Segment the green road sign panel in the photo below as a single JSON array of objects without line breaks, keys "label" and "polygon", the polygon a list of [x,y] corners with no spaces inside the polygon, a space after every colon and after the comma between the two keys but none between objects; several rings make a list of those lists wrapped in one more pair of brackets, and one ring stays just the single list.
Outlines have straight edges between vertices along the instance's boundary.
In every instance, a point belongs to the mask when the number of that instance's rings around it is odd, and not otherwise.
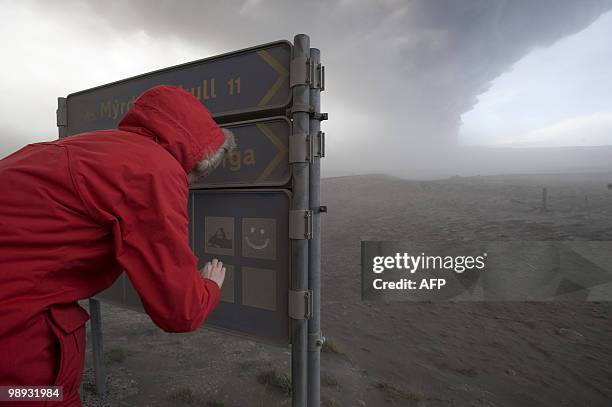
[{"label": "green road sign panel", "polygon": [[162,84],[180,86],[189,91],[201,101],[211,112],[216,120],[224,122],[284,113],[284,109],[291,103],[291,91],[289,83],[289,74],[292,45],[285,40],[167,68],[72,94],[67,97],[67,135],[96,130],[114,128],[138,96],[151,87]]},{"label": "green road sign panel", "polygon": [[[226,279],[222,288],[220,304],[203,326],[219,329],[228,333],[278,345],[285,345],[289,343],[288,293],[290,278],[290,248],[288,216],[290,205],[290,193],[286,190],[226,190],[191,190],[189,203],[190,223],[190,241],[193,251],[199,259],[199,268],[214,258],[221,260],[226,267]],[[96,296],[98,299],[143,312],[143,308],[136,292],[124,274],[108,289]]]},{"label": "green road sign panel", "polygon": [[291,175],[288,152],[291,127],[289,120],[284,117],[229,124],[223,127],[231,129],[236,138],[237,148],[225,158],[219,166],[209,174],[201,178],[192,188],[230,187],[251,186],[282,186],[288,183]]}]

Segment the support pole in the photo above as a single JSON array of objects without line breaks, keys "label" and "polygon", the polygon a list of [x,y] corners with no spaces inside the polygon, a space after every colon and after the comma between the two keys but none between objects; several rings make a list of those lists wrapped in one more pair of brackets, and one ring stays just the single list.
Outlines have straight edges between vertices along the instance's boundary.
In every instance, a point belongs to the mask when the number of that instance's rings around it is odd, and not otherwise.
[{"label": "support pole", "polygon": [[60,139],[67,136],[68,123],[67,122],[67,98],[63,97],[58,97],[58,107],[56,111],[56,122],[58,129],[58,135]]},{"label": "support pole", "polygon": [[89,307],[91,319],[91,327],[92,347],[94,372],[96,391],[98,395],[102,397],[106,395],[106,374],[104,366],[104,360],[102,327],[100,302],[90,297],[89,302]]},{"label": "support pole", "polygon": [[[292,319],[291,338],[292,342],[291,363],[292,393],[292,407],[307,407],[307,348],[308,342],[307,319]],[[293,117],[292,137],[298,137],[304,134],[309,134],[309,85],[300,83],[292,87],[293,98],[292,119]],[[308,290],[308,240],[304,239],[291,240],[291,261],[292,265],[291,290]],[[309,198],[309,162],[292,162],[293,184],[291,210],[308,210],[310,205]],[[310,57],[310,39],[306,34],[295,35],[292,59],[299,61]]]},{"label": "support pole", "polygon": [[310,58],[313,72],[310,93],[310,104],[314,114],[310,119],[310,139],[314,144],[312,161],[310,165],[310,186],[309,191],[310,207],[312,211],[313,231],[309,246],[308,270],[309,288],[312,292],[313,303],[312,316],[308,323],[308,407],[320,407],[320,352],[324,339],[321,334],[320,319],[320,291],[321,287],[320,276],[321,248],[320,206],[320,167],[322,142],[320,132],[321,124],[317,114],[320,113],[320,98],[321,88],[320,77],[317,73],[322,69],[320,63],[320,49],[310,48]]}]

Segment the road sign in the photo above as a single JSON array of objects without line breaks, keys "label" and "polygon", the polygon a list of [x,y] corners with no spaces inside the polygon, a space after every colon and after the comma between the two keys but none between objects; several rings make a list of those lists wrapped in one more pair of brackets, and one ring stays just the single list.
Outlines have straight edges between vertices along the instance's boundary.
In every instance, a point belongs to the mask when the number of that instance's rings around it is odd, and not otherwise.
[{"label": "road sign", "polygon": [[290,121],[285,116],[267,119],[228,124],[222,127],[228,128],[234,133],[237,145],[236,149],[226,157],[219,167],[206,176],[201,178],[198,183],[192,186],[195,188],[230,187],[255,186],[282,186],[288,183],[291,175],[288,150],[291,127]]},{"label": "road sign", "polygon": [[[191,192],[190,203],[192,249],[199,260],[199,267],[203,267],[207,261],[217,258],[230,268],[227,272],[229,276],[228,284],[223,285],[221,303],[205,323],[206,326],[219,328],[235,334],[282,345],[289,343],[288,291],[289,287],[289,217],[290,193],[285,190],[196,190]],[[232,251],[225,254],[218,252],[221,247]]]},{"label": "road sign", "polygon": [[[288,293],[289,287],[289,217],[290,193],[286,190],[277,189],[273,190],[219,190],[194,190],[190,192],[189,208],[190,216],[190,241],[193,251],[199,259],[198,268],[202,268],[207,261],[217,258],[226,266],[226,280],[222,288],[221,303],[203,325],[226,331],[235,335],[247,337],[279,345],[286,345],[289,341]],[[110,288],[99,294],[95,298],[144,313],[138,295],[124,273]]]},{"label": "road sign", "polygon": [[[320,401],[320,350],[324,340],[320,328],[320,213],[324,211],[319,199],[320,159],[324,154],[324,138],[319,125],[328,115],[320,113],[320,93],[324,88],[324,68],[321,64],[319,50],[310,48],[309,36],[301,34],[294,37],[294,46],[285,40],[161,70],[58,98],[57,121],[60,137],[93,130],[114,128],[139,94],[156,85],[165,84],[180,86],[190,91],[211,111],[217,122],[235,131],[238,150],[189,192],[190,243],[201,267],[212,258],[219,258],[226,265],[226,277],[221,293],[221,302],[204,324],[233,334],[280,345],[291,343],[292,406],[318,406]],[[124,273],[109,289],[95,297],[124,307],[143,311],[138,295]],[[91,298],[94,371],[97,389],[103,393],[106,381],[102,366],[102,339],[99,301]],[[313,140],[312,134],[319,143],[317,152],[313,152]],[[295,151],[289,148],[289,140],[297,142]],[[277,189],[244,189],[253,187]],[[289,220],[293,228],[289,234]]]},{"label": "road sign", "polygon": [[180,86],[194,94],[211,112],[216,120],[226,122],[233,119],[245,119],[265,115],[284,114],[284,109],[291,103],[291,91],[289,81],[289,74],[292,45],[285,40],[163,69],[72,94],[67,97],[68,118],[67,123],[67,135],[96,130],[114,128],[138,96],[151,87],[162,84]]}]

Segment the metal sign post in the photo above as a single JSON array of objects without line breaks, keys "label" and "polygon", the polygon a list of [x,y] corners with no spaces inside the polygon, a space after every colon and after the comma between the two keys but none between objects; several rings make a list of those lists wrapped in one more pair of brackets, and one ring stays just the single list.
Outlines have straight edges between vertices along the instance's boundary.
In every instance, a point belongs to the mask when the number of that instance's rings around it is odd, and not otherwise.
[{"label": "metal sign post", "polygon": [[95,384],[98,394],[102,395],[106,395],[106,376],[104,363],[103,340],[101,319],[100,302],[92,297],[89,301],[89,305],[91,318],[91,325],[92,351],[93,355],[94,377]]},{"label": "metal sign post", "polygon": [[309,137],[313,146],[313,154],[310,166],[310,186],[309,190],[310,208],[312,214],[313,232],[309,247],[308,280],[313,299],[313,309],[312,316],[308,323],[308,407],[316,407],[320,406],[320,352],[325,339],[322,335],[320,323],[320,293],[321,233],[320,214],[327,209],[320,205],[320,162],[325,153],[325,140],[324,135],[321,131],[321,121],[328,117],[320,113],[320,93],[324,88],[324,68],[320,62],[320,49],[311,48],[310,53],[312,76],[310,91],[310,103],[312,110],[310,121]]},{"label": "metal sign post", "polygon": [[[160,70],[58,98],[57,122],[60,138],[79,133],[115,127],[139,94],[156,85],[165,84],[180,86],[189,91],[209,109],[217,122],[234,132],[238,147],[217,168],[191,188],[189,198],[190,244],[202,267],[211,257],[219,258],[227,267],[226,279],[221,292],[221,302],[203,325],[234,335],[283,346],[291,344],[292,405],[296,407],[320,406],[320,350],[324,340],[320,331],[320,213],[325,210],[320,204],[320,159],[324,154],[324,135],[320,131],[320,122],[328,117],[320,112],[320,92],[325,85],[319,50],[310,48],[310,38],[303,34],[295,36],[293,45],[287,41],[280,41]],[[124,272],[110,288],[90,299],[91,329],[96,387],[99,394],[105,394],[100,300],[144,313],[137,293]]]},{"label": "metal sign post", "polygon": [[[308,60],[310,56],[310,44],[309,37],[305,35],[296,35],[294,41],[291,84],[293,95],[292,117],[293,121],[293,131],[292,138],[296,146],[303,145],[308,146],[310,111],[308,77]],[[291,365],[292,383],[292,402],[294,407],[307,407],[307,348],[308,344],[307,329],[307,318],[311,316],[304,313],[297,313],[292,315],[292,361]],[[296,214],[296,219],[311,220],[309,196],[309,172],[310,148],[302,148],[302,154],[291,154],[290,158],[293,176],[293,186],[292,213]],[[292,269],[291,288],[298,302],[311,302],[311,294],[308,288],[308,240],[311,236],[311,230],[306,229],[305,234],[295,234],[291,243],[291,257]],[[312,225],[311,221],[306,223]]]}]

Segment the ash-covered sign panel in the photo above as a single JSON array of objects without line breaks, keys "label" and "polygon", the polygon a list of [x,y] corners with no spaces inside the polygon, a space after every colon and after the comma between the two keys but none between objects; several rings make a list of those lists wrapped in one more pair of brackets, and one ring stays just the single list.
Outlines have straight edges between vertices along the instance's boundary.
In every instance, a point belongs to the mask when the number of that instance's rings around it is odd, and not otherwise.
[{"label": "ash-covered sign panel", "polygon": [[291,175],[288,154],[291,123],[285,117],[277,117],[268,119],[241,122],[222,126],[234,132],[237,145],[236,149],[228,155],[216,169],[206,176],[201,178],[193,187],[198,188],[253,186],[281,186],[288,183]]},{"label": "ash-covered sign panel", "polygon": [[290,205],[290,196],[287,190],[193,190],[190,196],[191,227],[192,247],[199,260],[199,267],[216,257],[226,265],[228,273],[222,289],[222,301],[204,325],[222,329],[231,333],[282,345],[289,343],[289,324],[287,302],[289,286],[289,246],[288,216]]},{"label": "ash-covered sign panel", "polygon": [[[222,261],[226,268],[226,278],[222,288],[220,305],[203,325],[223,330],[229,333],[279,345],[289,344],[288,296],[290,271],[288,217],[290,205],[290,193],[284,189],[271,190],[195,190],[190,192],[189,208],[190,218],[190,244],[199,261],[198,268],[202,268],[206,262],[216,258]],[[97,295],[97,299],[142,312],[143,307],[137,294],[125,272],[110,288]]]},{"label": "ash-covered sign panel", "polygon": [[284,41],[277,42],[167,68],[72,94],[67,97],[68,124],[67,135],[96,130],[114,128],[138,96],[151,87],[162,84],[180,86],[189,91],[201,101],[211,112],[216,119],[235,117],[240,119],[256,113],[260,116],[264,113],[281,113],[291,102],[291,91],[289,85],[289,70],[292,47],[291,43]]}]

